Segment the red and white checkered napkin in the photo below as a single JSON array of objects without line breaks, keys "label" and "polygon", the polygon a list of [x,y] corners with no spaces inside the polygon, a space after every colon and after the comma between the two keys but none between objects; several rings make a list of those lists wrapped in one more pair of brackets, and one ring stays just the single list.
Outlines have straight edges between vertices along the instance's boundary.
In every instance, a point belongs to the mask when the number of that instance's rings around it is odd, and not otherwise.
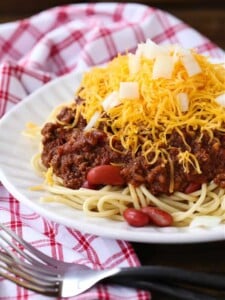
[{"label": "red and white checkered napkin", "polygon": [[[100,3],[98,4],[80,4],[53,8],[28,19],[0,25],[0,116],[4,115],[9,109],[21,101],[29,94],[54,78],[74,70],[83,70],[91,66],[104,63],[113,58],[118,53],[135,50],[137,44],[149,38],[160,44],[177,43],[186,47],[197,48],[199,52],[211,55],[212,57],[225,59],[224,52],[215,45],[184,23],[172,16],[157,9],[137,4],[126,4]],[[107,239],[82,233],[47,220],[18,202],[0,184],[0,221],[10,227],[39,249],[62,260],[78,262],[97,268],[108,268],[116,266],[135,266],[140,264],[130,244],[126,242]],[[102,286],[94,289],[75,299],[116,299],[149,299],[150,295],[144,292],[116,287]],[[0,300],[29,299],[42,300],[46,298],[16,286],[0,278]]]}]

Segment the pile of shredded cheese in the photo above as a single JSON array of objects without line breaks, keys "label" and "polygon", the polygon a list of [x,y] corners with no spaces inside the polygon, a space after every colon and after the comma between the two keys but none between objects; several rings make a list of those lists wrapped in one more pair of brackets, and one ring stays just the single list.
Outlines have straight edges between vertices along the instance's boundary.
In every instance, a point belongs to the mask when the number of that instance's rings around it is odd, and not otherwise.
[{"label": "pile of shredded cheese", "polygon": [[[181,135],[185,143],[185,138],[182,133],[182,129],[192,128],[207,132],[212,136],[214,130],[225,131],[224,121],[225,111],[225,69],[223,65],[211,63],[208,58],[197,53],[193,50],[183,49],[177,45],[167,46],[158,46],[150,40],[139,45],[135,54],[120,55],[104,67],[96,67],[84,74],[78,94],[84,101],[80,112],[87,121],[86,131],[97,127],[101,124],[106,123],[104,130],[109,134],[111,141],[118,139],[124,147],[124,151],[129,150],[134,154],[140,149],[147,160],[149,153],[154,153],[154,158],[148,163],[154,163],[159,156],[164,157],[161,145],[167,145],[167,136],[175,130]],[[188,164],[192,164],[200,174],[198,162],[189,150],[179,153],[180,162],[188,172]]]}]

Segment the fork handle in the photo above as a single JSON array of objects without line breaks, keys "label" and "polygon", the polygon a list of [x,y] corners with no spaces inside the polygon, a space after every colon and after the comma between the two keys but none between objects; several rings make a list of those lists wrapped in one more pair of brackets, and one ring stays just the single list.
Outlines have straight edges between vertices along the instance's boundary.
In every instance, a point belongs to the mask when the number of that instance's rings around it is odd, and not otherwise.
[{"label": "fork handle", "polygon": [[122,285],[128,287],[140,289],[151,292],[159,292],[163,294],[174,298],[171,299],[190,300],[218,300],[218,298],[211,295],[207,295],[206,293],[202,292],[193,291],[189,289],[176,286],[172,284],[168,285],[168,284],[162,282],[148,281],[140,280],[138,279],[136,280],[132,278],[120,278],[118,281],[115,277],[110,279],[103,282],[105,283]]},{"label": "fork handle", "polygon": [[208,273],[193,271],[186,270],[179,268],[163,266],[140,266],[142,267],[125,268],[121,268],[119,273],[113,276],[119,278],[135,278],[139,280],[162,280],[168,282],[178,282],[183,283],[220,290],[225,290],[225,280],[224,276]]}]

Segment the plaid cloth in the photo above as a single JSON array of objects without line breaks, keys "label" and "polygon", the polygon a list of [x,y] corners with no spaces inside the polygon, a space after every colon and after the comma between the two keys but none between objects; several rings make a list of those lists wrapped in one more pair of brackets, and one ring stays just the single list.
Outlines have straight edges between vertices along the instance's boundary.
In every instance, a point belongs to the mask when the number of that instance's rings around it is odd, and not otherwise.
[{"label": "plaid cloth", "polygon": [[[118,52],[134,51],[138,43],[143,42],[148,38],[160,44],[180,44],[185,47],[195,48],[201,53],[225,60],[225,53],[211,42],[186,24],[169,14],[158,9],[137,4],[105,3],[95,4],[77,4],[58,7],[43,12],[30,18],[15,22],[0,25],[0,117],[28,95],[54,78],[74,70],[84,70],[94,65],[104,63],[115,57]],[[21,204],[8,193],[0,183],[0,221],[10,227],[40,250],[58,259],[82,263],[94,268],[108,268],[118,266],[136,266],[140,263],[131,245],[124,241],[108,239],[82,233],[70,228],[55,223],[42,217]],[[80,296],[69,299],[116,299],[150,299],[149,293],[126,288],[107,286],[99,286]],[[0,278],[0,300],[50,299],[16,286],[8,281]]]}]

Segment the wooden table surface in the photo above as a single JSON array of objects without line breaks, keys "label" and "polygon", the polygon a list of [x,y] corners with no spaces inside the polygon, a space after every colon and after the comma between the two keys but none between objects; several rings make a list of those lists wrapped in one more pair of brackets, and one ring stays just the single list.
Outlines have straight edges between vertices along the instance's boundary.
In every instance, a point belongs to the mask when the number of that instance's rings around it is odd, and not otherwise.
[{"label": "wooden table surface", "polygon": [[[140,260],[144,265],[148,264],[157,265],[157,264],[181,267],[202,271],[225,272],[225,241],[190,244],[148,244],[132,243]],[[171,13],[184,21],[205,35],[222,48],[225,49],[225,1],[190,0],[186,1],[180,0],[153,0],[151,1],[142,1],[143,3],[160,8]],[[5,22],[20,19],[31,15],[49,7],[69,3],[74,3],[74,1],[62,0],[40,0],[36,1],[16,0],[0,1],[0,22]],[[169,300],[169,298],[161,295],[153,293],[153,300]]]}]

